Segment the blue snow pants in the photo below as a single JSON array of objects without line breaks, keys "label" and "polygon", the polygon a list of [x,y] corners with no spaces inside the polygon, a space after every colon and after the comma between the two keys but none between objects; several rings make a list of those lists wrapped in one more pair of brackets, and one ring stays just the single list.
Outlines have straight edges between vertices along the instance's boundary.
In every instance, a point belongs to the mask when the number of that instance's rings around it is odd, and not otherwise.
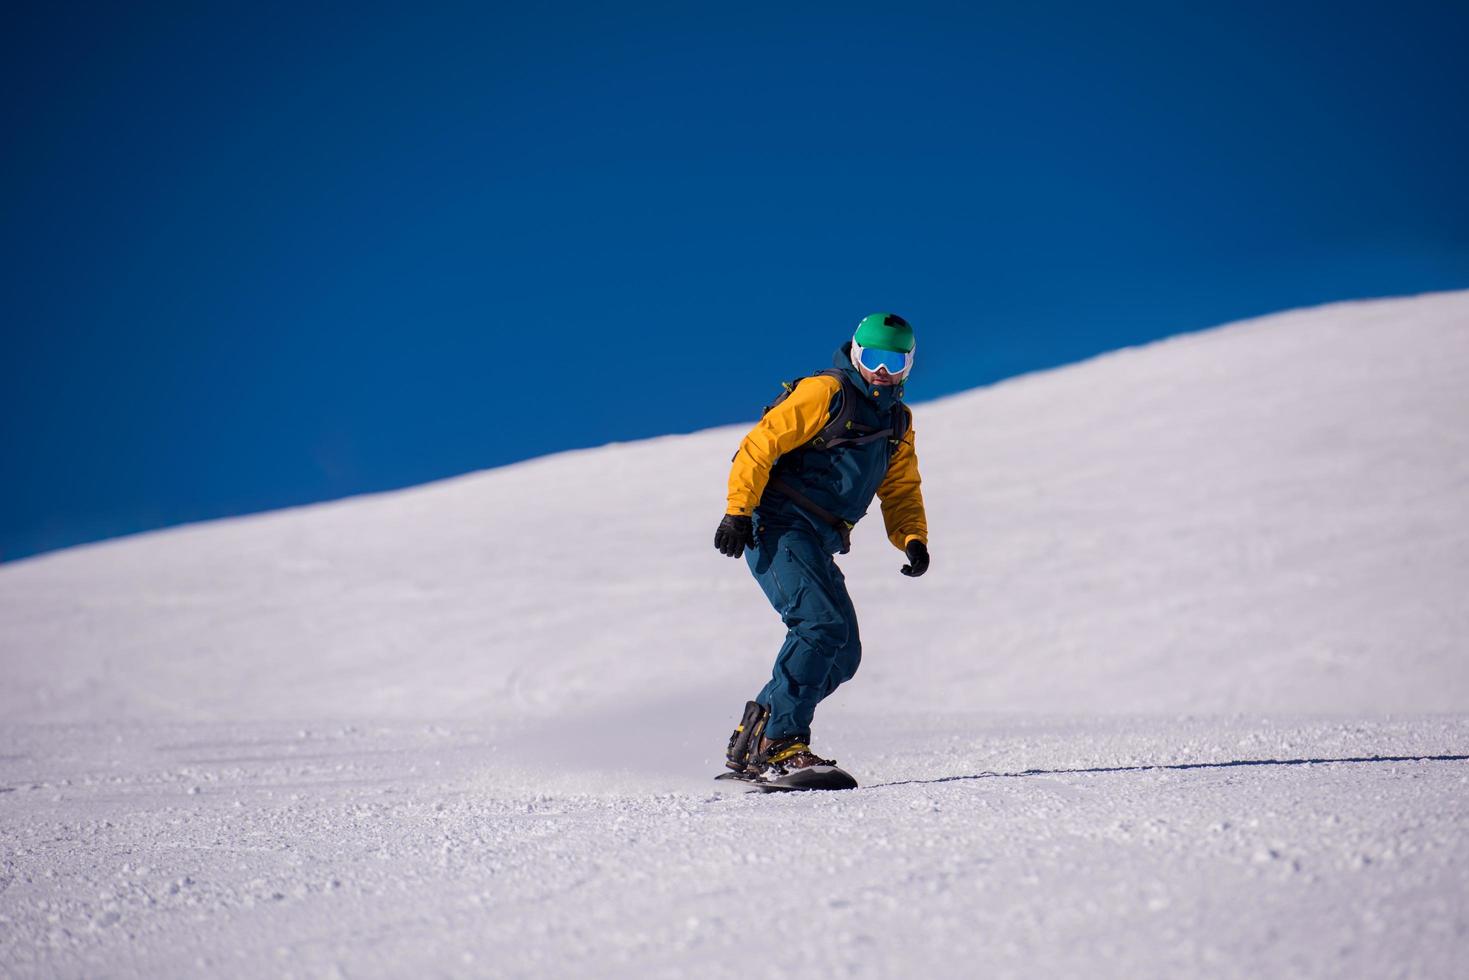
[{"label": "blue snow pants", "polygon": [[810,740],[810,728],[816,705],[857,672],[861,650],[856,616],[842,574],[833,559],[834,543],[803,522],[793,524],[762,522],[758,525],[757,546],[747,550],[746,561],[763,591],[788,628],[769,682],[754,700],[771,708],[765,732],[771,740],[792,736]]}]

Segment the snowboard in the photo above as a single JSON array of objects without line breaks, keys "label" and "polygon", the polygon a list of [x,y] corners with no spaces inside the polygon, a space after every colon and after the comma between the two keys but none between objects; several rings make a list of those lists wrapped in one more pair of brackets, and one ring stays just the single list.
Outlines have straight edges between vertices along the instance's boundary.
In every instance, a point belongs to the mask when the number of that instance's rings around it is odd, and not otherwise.
[{"label": "snowboard", "polygon": [[714,777],[718,781],[730,781],[744,788],[744,792],[778,792],[856,789],[859,783],[850,774],[835,766],[814,766],[807,768],[794,770],[787,775],[773,779],[761,779],[742,772],[726,771]]}]

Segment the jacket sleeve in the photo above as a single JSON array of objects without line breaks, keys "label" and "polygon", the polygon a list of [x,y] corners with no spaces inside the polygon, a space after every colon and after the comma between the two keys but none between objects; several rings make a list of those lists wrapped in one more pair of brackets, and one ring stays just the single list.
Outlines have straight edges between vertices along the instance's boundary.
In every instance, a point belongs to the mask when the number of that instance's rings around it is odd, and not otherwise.
[{"label": "jacket sleeve", "polygon": [[928,533],[913,429],[911,423],[890,463],[887,474],[877,492],[880,501],[886,531],[891,542],[900,550],[904,550],[909,541],[917,539],[927,544]]},{"label": "jacket sleeve", "polygon": [[842,383],[836,379],[825,375],[806,378],[799,382],[789,397],[770,410],[745,436],[733,459],[728,482],[727,514],[750,515],[759,503],[769,479],[771,470],[781,455],[801,446],[819,434],[829,419],[831,401]]}]

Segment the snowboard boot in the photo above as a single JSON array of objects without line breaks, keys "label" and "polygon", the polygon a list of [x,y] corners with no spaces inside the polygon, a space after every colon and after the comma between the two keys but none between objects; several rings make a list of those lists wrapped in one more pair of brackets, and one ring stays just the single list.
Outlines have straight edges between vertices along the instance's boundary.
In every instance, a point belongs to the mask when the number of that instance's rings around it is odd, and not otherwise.
[{"label": "snowboard boot", "polygon": [[753,758],[755,751],[762,741],[765,724],[769,714],[769,708],[751,700],[745,707],[741,722],[731,735],[727,749],[726,766],[737,773],[753,772],[756,767]]},{"label": "snowboard boot", "polygon": [[791,736],[774,740],[761,738],[758,751],[752,761],[755,774],[760,779],[778,779],[798,770],[819,766],[836,767],[835,761],[823,759],[811,752],[808,744],[802,736]]}]

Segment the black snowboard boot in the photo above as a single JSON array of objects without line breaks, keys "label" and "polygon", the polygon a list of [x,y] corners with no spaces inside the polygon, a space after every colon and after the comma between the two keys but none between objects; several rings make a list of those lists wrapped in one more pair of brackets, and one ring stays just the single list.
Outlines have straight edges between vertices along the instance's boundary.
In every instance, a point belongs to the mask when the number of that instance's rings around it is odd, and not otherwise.
[{"label": "black snowboard boot", "polygon": [[812,753],[804,737],[793,736],[773,740],[761,738],[752,767],[758,777],[764,779],[778,779],[798,770],[814,767],[836,767],[835,761],[823,759]]},{"label": "black snowboard boot", "polygon": [[761,744],[765,725],[769,712],[769,708],[751,700],[745,707],[743,716],[739,725],[733,732],[728,743],[726,765],[730,769],[741,773],[755,770],[754,757],[756,748]]}]

